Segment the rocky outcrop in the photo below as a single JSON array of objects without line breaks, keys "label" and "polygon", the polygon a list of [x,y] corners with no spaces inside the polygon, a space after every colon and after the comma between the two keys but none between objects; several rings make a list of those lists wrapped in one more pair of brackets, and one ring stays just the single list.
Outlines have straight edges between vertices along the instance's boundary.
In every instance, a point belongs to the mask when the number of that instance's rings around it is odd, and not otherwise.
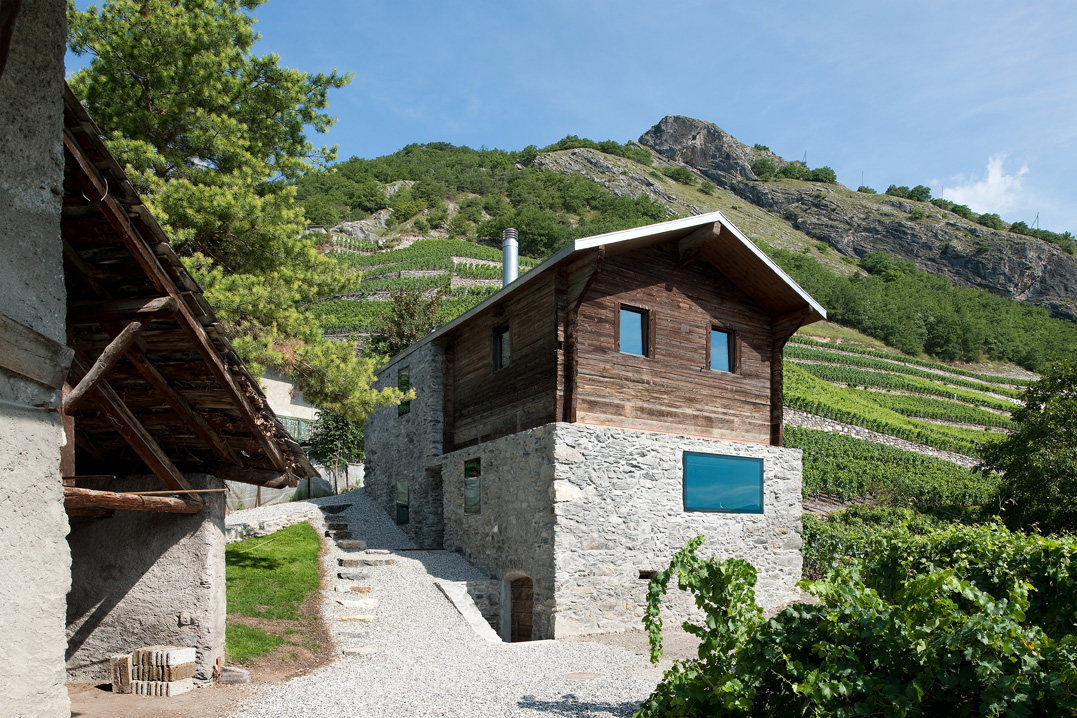
[{"label": "rocky outcrop", "polygon": [[[771,152],[750,148],[711,123],[680,116],[664,118],[641,137],[639,142],[667,159],[689,165],[715,183],[751,203],[783,217],[807,236],[826,243],[840,254],[854,258],[879,250],[915,262],[920,269],[945,276],[956,283],[1043,306],[1056,316],[1077,320],[1077,259],[1045,241],[992,230],[925,203],[902,201],[892,197],[855,193],[842,186],[793,181],[759,182],[749,166],[759,157],[767,157],[778,167],[786,163]],[[928,214],[916,220],[908,213],[916,206]]]}]

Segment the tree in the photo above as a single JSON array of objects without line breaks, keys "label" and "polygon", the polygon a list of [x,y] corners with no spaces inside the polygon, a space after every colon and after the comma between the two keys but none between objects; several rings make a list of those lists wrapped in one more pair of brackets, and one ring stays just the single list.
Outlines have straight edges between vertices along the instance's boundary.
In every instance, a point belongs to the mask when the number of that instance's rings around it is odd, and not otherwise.
[{"label": "tree", "polygon": [[1077,531],[1077,360],[1064,360],[1049,366],[1039,380],[1028,387],[1021,396],[1023,404],[1011,412],[1016,428],[1004,441],[986,444],[980,469],[1001,472],[1000,496],[1003,517],[1008,526],[1017,529],[1036,529],[1046,532]]},{"label": "tree", "polygon": [[316,421],[307,451],[312,459],[331,470],[333,477],[334,493],[339,493],[338,480],[343,466],[345,488],[348,488],[348,465],[362,461],[364,457],[364,444],[363,423],[352,420],[341,414],[323,408]]},{"label": "tree", "polygon": [[781,167],[776,174],[778,177],[802,180],[811,180],[811,172],[802,162],[794,161]]},{"label": "tree", "polygon": [[445,295],[439,290],[431,299],[426,299],[422,290],[412,289],[394,289],[391,293],[391,309],[381,317],[370,336],[370,344],[380,353],[393,356],[425,336],[438,325],[438,312]]},{"label": "tree", "polygon": [[300,310],[306,304],[348,290],[358,278],[347,275],[319,253],[319,237],[302,233],[306,221],[289,180],[335,156],[335,148],[316,148],[306,139],[305,126],[323,133],[335,120],[324,113],[330,89],[345,86],[350,77],[336,73],[316,74],[280,67],[276,55],[256,56],[250,51],[258,36],[252,29],[253,19],[242,11],[255,9],[263,0],[114,0],[81,12],[69,6],[69,45],[74,53],[92,55],[90,66],[71,77],[71,86],[106,133],[107,144],[138,188],[230,334],[237,351],[257,373],[265,364],[279,367],[301,385],[309,398],[359,420],[377,405],[399,402],[399,392],[370,390],[376,358],[360,359],[351,345],[327,341]]},{"label": "tree", "polygon": [[931,191],[929,187],[922,185],[918,185],[909,190],[908,197],[911,199],[924,202],[930,201],[931,197]]},{"label": "tree", "polygon": [[836,183],[837,179],[835,171],[831,168],[827,166],[822,167],[811,170],[811,181],[827,183]]}]

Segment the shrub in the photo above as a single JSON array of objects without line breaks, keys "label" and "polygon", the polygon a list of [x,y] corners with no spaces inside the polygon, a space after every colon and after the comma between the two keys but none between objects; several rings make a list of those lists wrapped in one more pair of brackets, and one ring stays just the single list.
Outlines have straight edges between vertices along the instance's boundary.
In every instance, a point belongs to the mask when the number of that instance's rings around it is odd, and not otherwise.
[{"label": "shrub", "polygon": [[857,188],[857,192],[862,193],[869,194],[873,194],[871,195],[877,194],[876,190],[870,187],[862,185]]},{"label": "shrub", "polygon": [[811,170],[810,177],[811,181],[827,183],[831,183],[832,184],[837,182],[836,174],[833,169],[827,166],[822,167]]},{"label": "shrub", "polygon": [[675,577],[679,588],[690,591],[706,618],[701,626],[687,622],[684,629],[700,638],[699,659],[675,662],[635,716],[642,718],[679,716],[1072,715],[1077,708],[1077,649],[1072,623],[1077,610],[1077,542],[1032,541],[999,528],[958,529],[921,536],[906,531],[871,539],[868,563],[834,570],[826,581],[802,583],[820,602],[816,605],[793,604],[765,623],[754,601],[755,570],[743,560],[704,560],[695,555],[703,537],[692,539],[650,583],[644,624],[650,633],[652,662],[661,655],[660,603],[669,581]]},{"label": "shrub", "polygon": [[803,180],[807,181],[811,179],[811,172],[802,162],[797,161],[784,165],[776,171],[776,176],[784,178]]},{"label": "shrub", "polygon": [[537,158],[539,153],[537,146],[532,144],[527,146],[519,152],[518,157],[519,162],[525,166],[531,166]]},{"label": "shrub", "polygon": [[913,220],[919,220],[927,218],[928,214],[923,208],[918,206],[916,207],[912,207],[908,213],[908,217]]},{"label": "shrub", "polygon": [[663,174],[679,183],[692,186],[695,182],[695,176],[689,168],[683,165],[678,165],[674,167],[666,167],[661,170]]},{"label": "shrub", "polygon": [[1005,228],[1005,226],[999,215],[994,213],[985,213],[980,215],[976,218],[976,222],[981,225],[992,229],[1001,230]]},{"label": "shrub", "polygon": [[715,195],[716,188],[714,184],[708,181],[705,181],[700,184],[699,190],[704,194],[709,195]]},{"label": "shrub", "polygon": [[892,196],[906,199],[910,199],[910,189],[906,186],[898,186],[891,184],[886,190],[885,194]]},{"label": "shrub", "polygon": [[766,158],[760,158],[751,164],[751,170],[759,179],[764,181],[774,178],[776,170],[774,163],[770,160]]},{"label": "shrub", "polygon": [[760,151],[770,152],[770,148],[768,146],[757,143],[753,145],[753,149]]},{"label": "shrub", "polygon": [[931,198],[931,189],[923,185],[918,185],[909,190],[909,198],[917,201],[928,202]]}]

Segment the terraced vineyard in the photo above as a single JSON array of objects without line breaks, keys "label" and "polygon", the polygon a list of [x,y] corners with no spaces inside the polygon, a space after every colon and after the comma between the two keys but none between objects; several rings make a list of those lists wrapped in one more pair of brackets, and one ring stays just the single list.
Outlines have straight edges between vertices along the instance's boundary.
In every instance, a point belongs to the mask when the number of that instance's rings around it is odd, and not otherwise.
[{"label": "terraced vineyard", "polygon": [[1012,427],[1008,412],[1016,405],[1020,390],[1030,380],[991,375],[909,357],[893,352],[827,343],[804,336],[795,336],[785,349],[785,402],[788,407],[939,449],[977,457],[985,443],[1000,438],[1000,432]]},{"label": "terraced vineyard", "polygon": [[[309,306],[307,312],[328,334],[360,334],[368,332],[387,309],[388,292],[395,289],[441,290],[446,297],[439,310],[439,322],[447,322],[480,302],[499,288],[502,268],[500,250],[478,243],[461,240],[423,239],[402,248],[378,251],[373,243],[341,237],[332,256],[342,267],[364,273],[358,292]],[[520,256],[519,267],[521,274],[534,267],[538,261]]]}]

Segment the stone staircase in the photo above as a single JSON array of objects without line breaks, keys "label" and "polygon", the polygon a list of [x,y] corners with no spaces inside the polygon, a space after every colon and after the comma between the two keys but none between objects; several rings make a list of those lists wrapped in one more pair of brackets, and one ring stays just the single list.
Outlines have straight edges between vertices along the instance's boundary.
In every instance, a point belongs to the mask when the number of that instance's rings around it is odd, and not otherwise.
[{"label": "stone staircase", "polygon": [[369,631],[362,627],[377,620],[378,599],[370,595],[374,593],[374,587],[369,584],[369,579],[375,574],[396,563],[396,559],[391,557],[391,551],[367,548],[366,541],[354,538],[348,523],[333,521],[326,524],[325,536],[334,540],[337,547],[350,554],[337,559],[336,584],[333,590],[341,596],[336,599],[336,604],[357,612],[351,615],[337,617],[336,622],[344,624],[335,632],[342,643],[361,645],[346,645],[342,650],[344,656],[365,656],[376,652],[372,646],[362,644],[369,636]]}]

